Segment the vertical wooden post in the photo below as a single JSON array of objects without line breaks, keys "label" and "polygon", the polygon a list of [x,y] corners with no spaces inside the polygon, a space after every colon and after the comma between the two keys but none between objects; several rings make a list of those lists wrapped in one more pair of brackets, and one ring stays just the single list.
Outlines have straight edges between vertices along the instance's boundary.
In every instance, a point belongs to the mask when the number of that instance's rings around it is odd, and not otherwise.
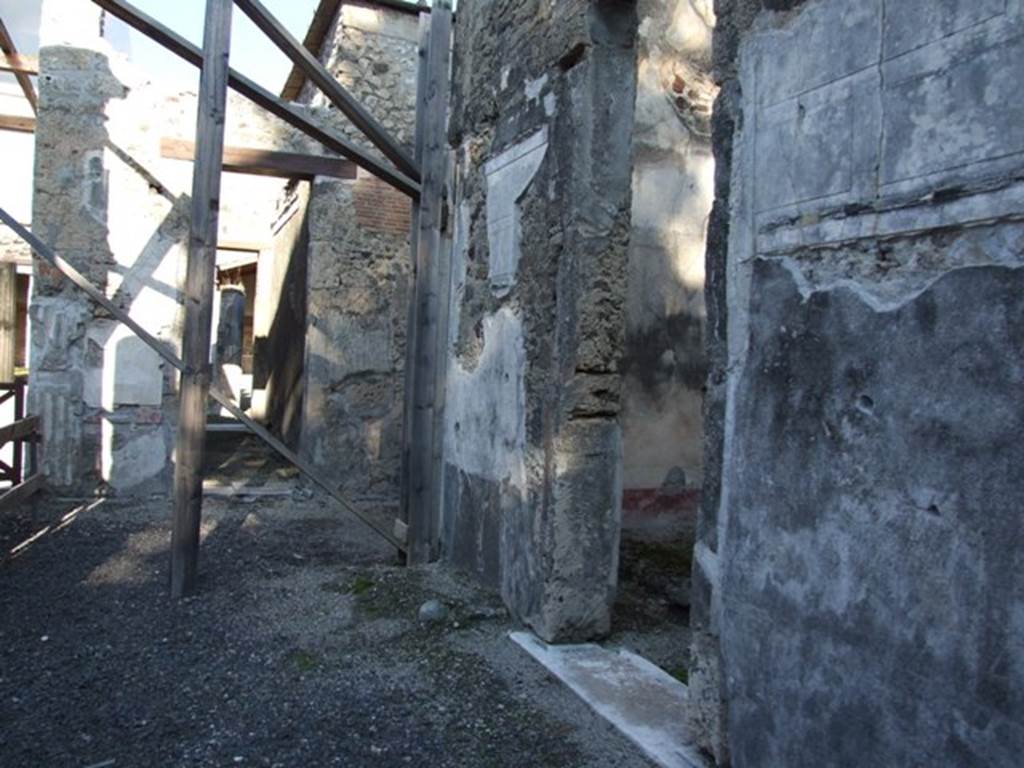
[{"label": "vertical wooden post", "polygon": [[192,192],[191,223],[185,291],[185,313],[183,343],[184,372],[181,379],[181,395],[174,484],[174,513],[171,552],[171,595],[180,597],[193,591],[197,572],[202,500],[202,470],[206,424],[206,405],[212,369],[210,359],[213,296],[219,213],[219,203],[228,79],[232,0],[207,0]]},{"label": "vertical wooden post", "polygon": [[444,180],[446,169],[446,133],[452,12],[450,0],[435,0],[431,10],[427,59],[417,105],[417,144],[421,146],[421,196],[414,224],[414,286],[412,306],[411,336],[407,341],[408,351],[406,364],[411,372],[411,389],[407,389],[406,428],[408,456],[403,484],[403,511],[408,524],[408,562],[414,564],[428,562],[436,557],[439,526],[439,479],[434,472],[434,408],[438,360],[437,345],[441,272],[439,268]]},{"label": "vertical wooden post", "polygon": [[2,263],[0,267],[0,383],[9,384],[14,382],[16,355],[17,318],[17,283],[16,266],[12,263]]},{"label": "vertical wooden post", "polygon": [[[35,444],[34,439],[29,444],[31,460],[30,466],[32,470],[29,474],[25,476],[23,463],[24,453],[24,443],[17,441],[12,444],[13,458],[12,467],[15,485],[35,473]],[[14,421],[19,421],[25,418],[25,394],[26,378],[15,379],[14,388]]]},{"label": "vertical wooden post", "polygon": [[[406,344],[406,359],[404,368],[402,440],[401,448],[400,499],[400,518],[408,530],[410,493],[410,454],[413,418],[414,371],[416,326],[416,303],[413,295],[407,307]],[[418,168],[422,168],[423,148],[423,105],[425,101],[430,25],[429,12],[419,12],[417,80],[414,161]],[[410,239],[410,256],[413,268],[411,272],[414,286],[416,277],[416,256],[418,252],[420,200],[418,196],[412,199],[412,209]],[[407,562],[407,556],[403,554],[403,562]]]}]

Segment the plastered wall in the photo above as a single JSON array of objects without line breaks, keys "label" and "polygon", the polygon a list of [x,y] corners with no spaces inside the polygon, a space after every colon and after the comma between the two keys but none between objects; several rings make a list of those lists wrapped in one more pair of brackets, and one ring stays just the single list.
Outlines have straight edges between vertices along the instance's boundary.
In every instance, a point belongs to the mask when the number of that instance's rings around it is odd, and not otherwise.
[{"label": "plastered wall", "polygon": [[510,610],[546,640],[584,639],[608,632],[617,577],[622,485],[620,365],[624,347],[627,260],[632,182],[631,145],[636,72],[635,7],[631,2],[500,2],[460,6],[456,26],[453,109],[450,136],[454,151],[453,236],[444,437],[443,529],[446,558],[498,586]]},{"label": "plastered wall", "polygon": [[712,388],[707,459],[722,463],[706,493],[695,574],[696,665],[690,689],[711,748],[737,766],[900,765],[1015,765],[1024,746],[1024,581],[1021,576],[1020,510],[1024,308],[1021,216],[1024,151],[1021,70],[1024,65],[1024,10],[1018,0],[918,2],[809,0],[805,2],[723,2],[716,34],[717,74],[724,88],[716,119],[715,155],[730,176],[720,177],[709,245]]}]

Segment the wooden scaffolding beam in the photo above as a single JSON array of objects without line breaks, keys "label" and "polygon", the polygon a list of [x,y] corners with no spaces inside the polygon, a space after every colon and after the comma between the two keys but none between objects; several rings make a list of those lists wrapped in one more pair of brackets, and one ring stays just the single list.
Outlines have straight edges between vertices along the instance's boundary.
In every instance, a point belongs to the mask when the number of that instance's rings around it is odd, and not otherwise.
[{"label": "wooden scaffolding beam", "polygon": [[39,71],[39,64],[38,57],[34,56],[16,53],[5,53],[0,58],[0,72],[22,73],[28,75],[38,75]]},{"label": "wooden scaffolding beam", "polygon": [[[125,325],[166,362],[184,375],[187,369],[184,362],[163,342],[153,336],[143,328],[124,310],[108,299],[104,293],[93,285],[76,269],[0,207],[0,222],[8,226],[32,248],[33,252],[79,288],[117,320]],[[296,467],[333,498],[347,511],[363,522],[402,552],[407,545],[345,498],[338,490],[335,482],[324,475],[288,447],[234,404],[230,395],[214,387],[209,392],[210,396],[240,422]]]},{"label": "wooden scaffolding beam", "polygon": [[408,558],[411,565],[434,560],[438,553],[440,519],[439,476],[434,460],[438,358],[438,342],[442,270],[440,266],[443,195],[447,165],[446,121],[447,115],[452,12],[450,0],[435,0],[430,17],[426,48],[418,85],[416,149],[422,166],[421,193],[413,221],[414,273],[413,299],[410,306],[410,335],[407,345],[407,383],[403,443],[402,510],[408,529]]},{"label": "wooden scaffolding beam", "polygon": [[5,130],[26,133],[34,133],[36,129],[36,118],[32,117],[2,114],[0,114],[0,130]]},{"label": "wooden scaffolding beam", "polygon": [[210,350],[212,335],[212,318],[228,81],[231,20],[233,8],[231,0],[207,0],[198,106],[197,136],[192,187],[190,233],[184,296],[183,360],[185,367],[180,386],[180,406],[174,480],[174,510],[171,550],[171,597],[181,597],[193,592],[197,575],[201,518],[207,399],[212,373]]},{"label": "wooden scaffolding beam", "polygon": [[328,98],[371,142],[404,173],[414,179],[419,179],[419,170],[413,160],[405,150],[327,70],[321,62],[311,53],[257,0],[234,0],[236,4],[277,46]]},{"label": "wooden scaffolding beam", "polygon": [[[38,108],[37,99],[34,87],[30,77],[25,71],[14,71],[15,77],[25,97],[31,106],[33,113],[38,113]],[[0,51],[8,57],[17,57],[18,53],[15,44],[1,18],[0,21]]]},{"label": "wooden scaffolding beam", "polygon": [[16,265],[12,263],[2,263],[0,267],[0,384],[13,384],[15,380],[15,366],[17,351],[16,347],[17,325],[17,282]]},{"label": "wooden scaffolding beam", "polygon": [[[355,179],[357,175],[357,166],[349,160],[327,156],[273,151],[253,148],[225,146],[223,157],[223,171],[234,173],[311,181],[317,176],[345,179]],[[166,138],[161,139],[161,154],[162,158],[192,161],[195,154],[195,143],[190,140]]]},{"label": "wooden scaffolding beam", "polygon": [[[438,311],[437,258],[440,251],[443,188],[446,169],[445,134],[451,25],[451,0],[440,0],[434,9],[424,82],[420,86],[422,115],[418,115],[418,143],[423,155],[416,161],[341,87],[309,52],[304,50],[257,0],[234,0],[399,169],[388,167],[339,134],[320,128],[299,111],[228,68],[232,0],[207,0],[204,46],[200,49],[120,0],[94,0],[95,3],[201,69],[189,253],[185,292],[185,321],[182,361],[111,302],[71,266],[0,209],[0,218],[43,256],[182,373],[180,413],[175,472],[175,502],[171,554],[171,593],[177,598],[194,590],[197,575],[202,496],[202,472],[207,396],[211,396],[237,418],[296,465],[346,507],[402,551],[406,550],[406,537],[390,534],[346,502],[334,487],[260,425],[251,420],[224,394],[211,387],[210,341],[221,178],[224,156],[224,127],[228,86],[419,201],[415,225],[417,278],[411,318],[414,341],[408,364],[413,367],[412,413],[406,424],[406,434],[412,436],[407,473],[403,472],[403,500],[415,537],[416,554],[409,559],[417,563],[433,558],[437,536],[436,484],[431,474],[434,449]],[[418,176],[421,163],[430,193],[424,202]]]},{"label": "wooden scaffolding beam", "polygon": [[[377,158],[339,133],[319,126],[299,108],[282,100],[243,75],[231,70],[229,77],[229,86],[266,110],[322,144],[327,148],[347,158],[392,186],[415,199],[419,194],[420,187],[417,181]],[[200,66],[202,62],[202,53],[199,48],[166,27],[122,0],[92,0],[95,4],[193,65]]]}]

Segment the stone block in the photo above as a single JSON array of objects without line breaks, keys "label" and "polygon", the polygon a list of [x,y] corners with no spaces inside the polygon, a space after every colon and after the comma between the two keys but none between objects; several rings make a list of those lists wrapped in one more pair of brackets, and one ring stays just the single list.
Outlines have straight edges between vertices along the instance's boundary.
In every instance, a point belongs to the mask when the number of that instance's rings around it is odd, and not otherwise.
[{"label": "stone block", "polygon": [[537,172],[547,153],[548,139],[547,129],[543,128],[521,142],[505,150],[485,164],[484,170],[487,180],[487,225],[489,245],[489,278],[492,291],[499,297],[507,294],[515,283],[521,252],[521,230],[519,202]]},{"label": "stone block", "polygon": [[103,418],[101,426],[101,478],[115,491],[125,493],[136,490],[143,485],[159,479],[170,470],[170,453],[164,429],[159,426],[135,426],[118,423],[108,418]]},{"label": "stone block", "polygon": [[85,371],[85,386],[82,397],[88,406],[112,411],[119,406],[129,405],[160,406],[163,398],[163,377],[160,356],[125,326],[113,320],[96,320],[90,325],[87,334],[91,360]]},{"label": "stone block", "polygon": [[1007,0],[901,0],[894,3],[888,3],[886,9],[884,36],[884,58],[889,59],[1002,15],[1006,12]]},{"label": "stone block", "polygon": [[982,25],[911,53],[885,65],[883,103],[885,145],[882,158],[881,181],[887,184],[959,169],[994,159],[1024,153],[1024,78],[1019,76],[1024,63],[1024,37],[1018,35],[1005,40],[1008,31],[1002,26]]},{"label": "stone block", "polygon": [[760,33],[757,44],[757,70],[768,75],[758,79],[758,97],[761,104],[770,105],[836,81],[877,64],[880,47],[882,0],[866,0],[852,4],[845,0],[823,0],[814,4],[814,9],[797,14],[786,26],[766,27]]}]

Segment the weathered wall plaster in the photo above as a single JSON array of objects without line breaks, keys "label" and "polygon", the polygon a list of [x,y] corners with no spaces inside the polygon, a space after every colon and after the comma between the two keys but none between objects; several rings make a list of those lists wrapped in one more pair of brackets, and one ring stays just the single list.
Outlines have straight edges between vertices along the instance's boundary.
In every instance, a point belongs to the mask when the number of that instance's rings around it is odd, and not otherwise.
[{"label": "weathered wall plaster", "polygon": [[453,116],[450,135],[455,152],[455,208],[451,278],[442,525],[446,558],[497,585],[513,613],[547,640],[577,639],[607,633],[617,576],[621,494],[621,435],[619,425],[619,362],[623,348],[635,69],[635,9],[632,3],[505,3],[469,4],[459,10],[456,28]]},{"label": "weathered wall plaster", "polygon": [[809,0],[805,2],[721,3],[716,39],[716,73],[723,86],[714,139],[720,170],[709,242],[710,390],[707,482],[694,575],[695,656],[690,685],[710,748],[727,760],[721,724],[727,721],[732,762],[737,766],[898,765],[1015,765],[1024,746],[1024,658],[1020,529],[1022,411],[1018,394],[1024,385],[1021,203],[1024,139],[1020,70],[1024,63],[1024,10],[1019,0],[920,2]]},{"label": "weathered wall plaster", "polygon": [[704,349],[704,247],[711,202],[714,165],[710,142],[711,107],[716,90],[710,78],[711,36],[714,21],[709,2],[681,3],[670,0],[643,0],[639,1],[638,74],[634,152],[632,220],[629,263],[626,349],[623,364],[623,407],[624,481],[628,500],[669,485],[673,494],[693,500],[702,480],[702,391],[707,373]]},{"label": "weathered wall plaster", "polygon": [[657,539],[681,549],[692,549],[703,476],[703,393],[708,370],[705,352],[704,254],[707,222],[711,207],[714,167],[710,139],[711,106],[717,89],[710,77],[711,38],[714,21],[710,0],[680,3],[673,0],[639,0],[638,81],[633,149],[634,155],[632,221],[626,313],[627,324],[622,387],[623,465],[623,530],[625,538]]},{"label": "weathered wall plaster", "polygon": [[489,280],[492,291],[499,297],[507,295],[516,281],[522,236],[519,208],[520,199],[532,181],[546,154],[549,145],[546,125],[535,134],[503,152],[486,163],[483,170],[487,179],[487,218],[489,257]]},{"label": "weathered wall plaster", "polygon": [[282,437],[291,447],[297,447],[300,438],[304,379],[305,346],[301,341],[305,336],[306,324],[309,234],[308,219],[310,183],[300,182],[289,186],[282,198],[277,218],[272,229],[272,246],[261,252],[257,268],[254,326],[253,415]]},{"label": "weathered wall plaster", "polygon": [[[408,240],[411,226],[409,199],[363,171],[355,181],[318,178],[311,189],[307,221],[309,248],[304,395],[300,446],[304,455],[324,470],[337,474],[344,492],[357,502],[378,507],[396,507],[399,500],[404,361],[410,275]],[[321,52],[321,60],[346,88],[402,143],[410,148],[414,137],[418,34],[418,17],[398,11],[343,1]],[[367,140],[309,84],[301,96],[319,116],[367,147]]]},{"label": "weathered wall plaster", "polygon": [[[161,158],[161,138],[192,139],[195,130],[196,95],[166,92],[107,45],[99,34],[99,9],[86,4],[46,0],[43,9],[39,115],[36,139],[35,191],[32,217],[34,230],[153,334],[178,350],[181,332],[180,285],[184,276],[192,163]],[[65,492],[151,493],[169,491],[177,407],[175,371],[55,273],[37,262],[32,303],[31,410],[43,416],[44,444],[42,465],[51,486]],[[249,242],[269,240],[269,228],[283,181],[227,174],[221,195],[221,239]],[[237,96],[228,103],[227,144],[294,150],[309,146],[290,130]]]}]

